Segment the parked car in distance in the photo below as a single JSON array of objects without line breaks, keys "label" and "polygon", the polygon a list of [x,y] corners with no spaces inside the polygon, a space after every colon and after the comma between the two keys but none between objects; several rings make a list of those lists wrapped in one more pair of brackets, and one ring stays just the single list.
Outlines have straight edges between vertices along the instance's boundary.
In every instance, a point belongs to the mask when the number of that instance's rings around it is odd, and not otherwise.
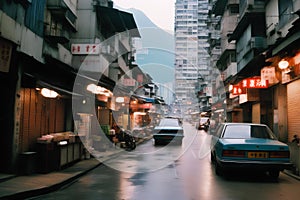
[{"label": "parked car in distance", "polygon": [[197,123],[196,125],[196,129],[200,130],[204,130],[207,131],[209,127],[210,123],[210,119],[207,117],[201,117]]},{"label": "parked car in distance", "polygon": [[184,135],[184,131],[182,126],[177,118],[162,118],[158,126],[155,127],[153,131],[153,135],[154,145],[165,144],[167,144],[171,142],[173,143],[182,144],[182,142]]},{"label": "parked car in distance", "polygon": [[211,160],[215,167],[215,171],[217,175],[221,175],[229,169],[242,169],[247,173],[248,170],[255,170],[266,172],[273,178],[277,179],[282,170],[290,168],[292,165],[290,162],[290,153],[288,145],[277,140],[276,136],[273,133],[266,125],[249,123],[222,123],[212,137],[211,144]]},{"label": "parked car in distance", "polygon": [[182,125],[183,122],[181,121],[183,121],[181,117],[177,116],[172,116],[168,115],[170,116],[166,116],[163,118],[168,118],[177,119],[179,123],[179,125]]}]

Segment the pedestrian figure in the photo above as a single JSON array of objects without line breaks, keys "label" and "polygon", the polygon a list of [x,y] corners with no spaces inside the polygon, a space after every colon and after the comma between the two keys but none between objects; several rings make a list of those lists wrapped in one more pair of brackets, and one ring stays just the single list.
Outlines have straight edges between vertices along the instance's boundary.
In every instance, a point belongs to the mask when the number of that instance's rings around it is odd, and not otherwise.
[{"label": "pedestrian figure", "polygon": [[298,135],[295,134],[293,137],[294,139],[291,141],[294,143],[299,144],[300,138],[299,139]]}]

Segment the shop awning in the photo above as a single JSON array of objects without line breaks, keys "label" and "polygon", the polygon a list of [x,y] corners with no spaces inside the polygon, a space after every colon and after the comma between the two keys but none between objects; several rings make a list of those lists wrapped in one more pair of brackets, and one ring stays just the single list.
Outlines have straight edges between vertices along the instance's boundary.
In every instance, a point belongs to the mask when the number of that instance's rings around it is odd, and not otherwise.
[{"label": "shop awning", "polygon": [[163,99],[155,98],[155,102],[156,104],[160,104],[165,105],[165,101]]},{"label": "shop awning", "polygon": [[124,11],[119,11],[119,13],[121,17],[124,21],[125,25],[128,30],[130,30],[130,33],[132,37],[141,37],[140,33],[139,32],[133,16],[131,13],[123,12]]},{"label": "shop awning", "polygon": [[50,84],[40,80],[37,81],[37,86],[39,86],[53,89],[54,90],[61,94],[62,93],[66,94],[71,95],[74,97],[83,97],[83,95],[72,91],[67,90],[61,87],[58,87],[54,85]]},{"label": "shop awning", "polygon": [[134,95],[133,93],[132,97],[137,98],[139,100],[145,101],[143,102],[145,103],[155,103],[155,99],[153,98],[142,96],[138,95]]},{"label": "shop awning", "polygon": [[102,75],[100,78],[96,76],[97,74],[89,72],[83,72],[79,73],[73,68],[49,56],[45,56],[46,65],[37,61],[35,61],[28,56],[21,53],[20,57],[23,63],[23,69],[22,86],[25,87],[35,88],[37,85],[48,87],[67,94],[71,94],[76,96],[80,95],[78,91],[74,91],[74,82],[76,78],[81,78],[81,83],[89,83],[91,82],[108,89],[112,91],[115,86],[115,82],[106,76]]},{"label": "shop awning", "polygon": [[102,31],[102,34],[107,37],[111,37],[117,33],[119,33],[123,32],[127,30],[132,30],[130,33],[132,37],[141,37],[137,28],[137,26],[134,19],[132,14],[130,13],[125,12],[112,8],[100,6],[96,6],[97,17],[98,23]]},{"label": "shop awning", "polygon": [[113,80],[108,77],[104,75],[99,76],[99,74],[97,73],[85,71],[82,71],[78,72],[80,73],[76,72],[76,76],[78,76],[83,79],[87,81],[91,81],[91,82],[96,84],[97,82],[97,85],[104,87],[112,91],[113,91],[116,85],[116,84]]},{"label": "shop awning", "polygon": [[284,50],[290,49],[288,50],[295,48],[296,44],[298,45],[300,40],[300,34],[298,33],[294,33],[294,34],[287,38],[283,41],[277,46],[272,50],[272,56],[274,56],[283,51]]}]

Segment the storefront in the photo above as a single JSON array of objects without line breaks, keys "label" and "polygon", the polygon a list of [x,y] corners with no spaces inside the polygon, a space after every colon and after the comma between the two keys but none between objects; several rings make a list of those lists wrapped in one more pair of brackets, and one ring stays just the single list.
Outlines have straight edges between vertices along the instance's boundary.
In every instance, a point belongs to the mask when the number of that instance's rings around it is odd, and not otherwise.
[{"label": "storefront", "polygon": [[62,70],[60,66],[55,63],[49,63],[43,64],[31,57],[20,52],[16,52],[13,44],[5,40],[0,39],[0,44],[1,52],[5,54],[1,57],[0,66],[0,80],[5,82],[0,84],[3,94],[3,98],[1,98],[0,115],[0,127],[2,131],[1,138],[1,150],[5,156],[1,159],[5,160],[1,166],[1,171],[9,172],[13,173],[18,171],[21,156],[30,155],[29,152],[36,153],[37,149],[37,139],[47,134],[74,130],[71,112],[71,93],[73,75],[67,70]]},{"label": "storefront", "polygon": [[43,96],[41,92],[45,90],[44,88],[20,88],[20,101],[21,105],[20,118],[19,150],[19,152],[30,151],[34,151],[35,149],[36,139],[41,136],[46,134],[53,133],[62,132],[66,130],[65,123],[66,116],[67,105],[69,105],[69,100],[61,98],[51,98]]},{"label": "storefront", "polygon": [[[71,100],[72,94],[72,87],[74,76],[69,66],[49,58],[46,59],[46,64],[41,63],[26,55],[19,53],[19,75],[20,81],[17,85],[17,96],[19,97],[16,101],[16,127],[17,155],[19,155],[19,161],[17,167],[19,172],[22,166],[25,161],[24,155],[32,156],[36,153],[34,167],[37,172],[48,172],[52,170],[57,170],[66,165],[74,162],[80,159],[82,151],[79,140],[72,139],[75,135],[74,130],[74,126],[72,114],[72,104]],[[26,159],[33,159],[29,157]]]},{"label": "storefront", "polygon": [[84,145],[88,152],[98,151],[104,151],[108,148],[109,142],[107,136],[108,135],[113,123],[113,113],[114,107],[112,101],[112,92],[107,88],[103,86],[97,85],[93,83],[86,82],[82,82],[82,88],[76,88],[82,91],[83,98],[73,98],[73,115],[75,122],[75,131],[80,137]]},{"label": "storefront", "polygon": [[230,93],[229,92],[229,96],[226,100],[227,105],[226,114],[226,118],[228,122],[242,122],[243,120],[243,111],[240,106],[239,103],[239,96],[237,95],[233,95]]},{"label": "storefront", "polygon": [[299,79],[300,73],[300,50],[297,48],[295,48],[290,50],[286,57],[275,56],[268,60],[273,61],[273,65],[278,67],[277,76],[280,81],[280,85],[279,83],[274,90],[274,122],[278,124],[278,128],[279,138],[283,141],[287,142],[292,140],[294,135],[300,136],[299,131],[299,120],[300,118],[298,114],[300,110],[299,100],[300,96],[300,83]]},{"label": "storefront", "polygon": [[272,60],[274,65],[278,65],[278,72],[281,83],[278,87],[277,97],[278,101],[278,110],[274,110],[275,115],[278,120],[279,127],[279,133],[282,133],[280,139],[288,143],[290,147],[291,153],[291,160],[295,167],[295,173],[299,176],[300,162],[300,151],[298,143],[292,142],[295,136],[300,137],[299,129],[300,125],[299,123],[300,119],[299,115],[300,109],[299,101],[300,95],[300,79],[299,81],[300,73],[300,57],[299,40],[292,42],[288,39],[287,41],[292,43],[284,48],[283,47],[284,52],[282,54],[281,50],[278,55],[274,55],[270,60]]},{"label": "storefront", "polygon": [[293,139],[293,135],[298,134],[299,136],[300,132],[300,105],[299,101],[300,97],[300,80],[297,80],[287,84],[287,110],[288,126],[288,130],[289,136],[288,140],[290,141]]},{"label": "storefront", "polygon": [[[261,70],[261,76],[255,76],[246,78],[242,80],[236,84],[231,86],[230,91],[228,110],[227,117],[229,114],[233,122],[243,122],[260,123],[268,125],[275,133],[277,136],[278,134],[278,99],[274,92],[276,91],[278,81],[273,80],[275,75],[274,68],[266,67]],[[281,103],[281,98],[279,100]]]}]

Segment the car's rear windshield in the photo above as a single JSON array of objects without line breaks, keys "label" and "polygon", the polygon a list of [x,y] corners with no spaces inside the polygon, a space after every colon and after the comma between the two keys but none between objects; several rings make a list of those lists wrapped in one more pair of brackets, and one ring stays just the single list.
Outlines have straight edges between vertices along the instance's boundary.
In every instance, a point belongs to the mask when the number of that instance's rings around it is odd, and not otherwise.
[{"label": "car's rear windshield", "polygon": [[276,139],[275,135],[273,134],[269,128],[265,126],[253,125],[228,125],[230,126],[226,126],[224,133],[223,138],[229,138],[244,139],[255,138],[272,139]]},{"label": "car's rear windshield", "polygon": [[204,123],[208,121],[208,118],[201,118],[200,121],[202,123]]},{"label": "car's rear windshield", "polygon": [[178,119],[164,118],[165,119],[161,119],[159,126],[179,126],[179,122]]}]

